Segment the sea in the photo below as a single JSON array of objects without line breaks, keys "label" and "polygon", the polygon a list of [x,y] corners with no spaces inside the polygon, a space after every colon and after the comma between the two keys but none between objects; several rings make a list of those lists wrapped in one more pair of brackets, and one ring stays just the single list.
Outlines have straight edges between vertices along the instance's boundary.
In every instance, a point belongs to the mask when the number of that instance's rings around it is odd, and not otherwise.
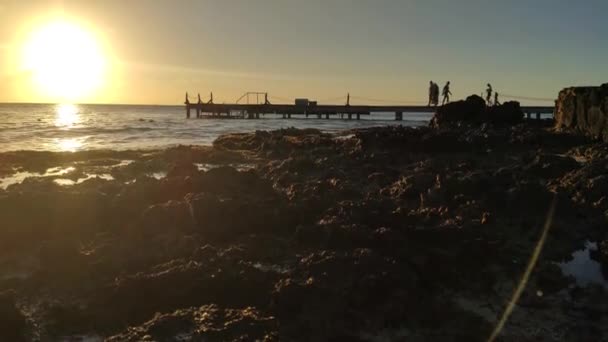
[{"label": "sea", "polygon": [[325,132],[336,132],[350,129],[392,125],[419,126],[428,124],[432,114],[426,113],[404,113],[404,121],[394,121],[394,113],[373,113],[358,120],[348,120],[335,117],[328,119],[318,119],[317,117],[284,119],[279,115],[270,114],[262,115],[260,119],[187,119],[184,106],[126,105],[23,104],[0,104],[0,152],[29,150],[40,151],[75,151],[108,149],[112,150],[157,149],[181,145],[210,145],[219,136],[226,133],[251,132],[258,130],[273,130],[290,127],[301,128],[315,128]]}]

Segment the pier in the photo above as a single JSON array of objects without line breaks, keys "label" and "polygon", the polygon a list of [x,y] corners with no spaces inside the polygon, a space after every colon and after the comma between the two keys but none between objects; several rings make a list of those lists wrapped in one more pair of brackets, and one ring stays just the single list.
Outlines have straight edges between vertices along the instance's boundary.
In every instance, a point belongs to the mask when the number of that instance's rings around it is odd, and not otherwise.
[{"label": "pier", "polygon": [[[186,117],[191,118],[193,111],[196,118],[229,119],[233,118],[250,119],[260,119],[261,115],[270,114],[279,115],[286,119],[290,119],[296,117],[326,119],[334,118],[360,120],[362,116],[370,116],[374,113],[394,113],[395,120],[401,121],[407,114],[420,113],[432,113],[436,112],[436,107],[419,105],[350,105],[350,96],[347,97],[346,104],[319,104],[315,101],[310,101],[306,99],[295,99],[294,104],[271,104],[266,93],[252,93],[257,95],[264,94],[264,101],[260,103],[247,104],[236,103],[228,104],[213,103],[212,93],[209,102],[203,102],[199,96],[197,102],[191,103],[186,94]],[[525,114],[527,119],[540,119],[542,114],[553,114],[554,106],[521,106],[522,110]]]}]

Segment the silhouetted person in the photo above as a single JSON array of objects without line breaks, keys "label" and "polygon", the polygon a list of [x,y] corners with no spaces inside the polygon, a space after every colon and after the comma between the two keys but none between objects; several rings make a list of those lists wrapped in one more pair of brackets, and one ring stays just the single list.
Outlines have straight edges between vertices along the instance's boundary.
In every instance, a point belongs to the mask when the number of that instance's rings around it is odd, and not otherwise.
[{"label": "silhouetted person", "polygon": [[449,96],[452,94],[450,90],[450,81],[448,81],[444,87],[442,92],[443,96],[442,105],[450,102],[450,100]]},{"label": "silhouetted person", "polygon": [[209,99],[208,104],[213,104],[213,94],[214,93],[210,92],[210,101]]},{"label": "silhouetted person", "polygon": [[494,95],[494,106],[496,106],[500,105],[500,103],[498,99],[499,95],[498,92],[495,92]]},{"label": "silhouetted person", "polygon": [[188,94],[186,91],[185,98],[185,102],[183,103],[188,104],[189,104],[189,101]]},{"label": "silhouetted person", "polygon": [[438,105],[439,99],[439,87],[437,83],[433,83],[432,95],[433,97],[433,105],[436,106]]},{"label": "silhouetted person", "polygon": [[427,106],[430,107],[433,102],[434,104],[434,83],[431,79],[429,86],[429,92],[428,97],[429,95],[428,104]]},{"label": "silhouetted person", "polygon": [[493,90],[491,84],[488,83],[487,85],[486,94],[486,100],[488,107],[491,103],[491,99]]}]

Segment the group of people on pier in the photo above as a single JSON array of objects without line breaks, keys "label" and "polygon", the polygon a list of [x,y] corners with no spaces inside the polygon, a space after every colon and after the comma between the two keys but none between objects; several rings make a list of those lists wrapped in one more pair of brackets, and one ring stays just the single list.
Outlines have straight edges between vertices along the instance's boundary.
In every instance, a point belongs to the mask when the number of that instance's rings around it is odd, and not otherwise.
[{"label": "group of people on pier", "polygon": [[[432,105],[437,106],[439,101],[439,85],[430,80],[429,95],[429,99],[428,106]],[[449,103],[450,99],[450,95],[452,95],[450,88],[450,81],[448,81],[443,88],[442,93],[443,97],[442,104]]]},{"label": "group of people on pier", "polygon": [[493,102],[491,102],[493,90],[491,84],[488,83],[487,85],[486,94],[486,102],[488,106],[494,105],[495,106],[500,105],[500,103],[498,99],[499,95],[498,92],[494,92],[494,98]]},{"label": "group of people on pier", "polygon": [[[439,85],[431,80],[429,88],[429,97],[428,106],[438,106],[440,93],[439,89]],[[500,105],[498,92],[494,92],[492,86],[488,82],[486,92],[486,96],[485,98],[487,106],[495,105]],[[442,105],[450,102],[450,95],[452,95],[450,88],[450,81],[447,81],[442,90],[441,94],[443,97],[442,101]],[[492,95],[494,95],[494,98],[492,102]]]}]

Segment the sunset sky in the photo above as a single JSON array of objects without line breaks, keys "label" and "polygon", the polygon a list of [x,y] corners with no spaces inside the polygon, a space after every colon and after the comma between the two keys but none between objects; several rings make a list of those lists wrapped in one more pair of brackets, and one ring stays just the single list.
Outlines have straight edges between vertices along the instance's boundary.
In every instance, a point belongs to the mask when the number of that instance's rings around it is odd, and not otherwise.
[{"label": "sunset sky", "polygon": [[[246,91],[262,91],[281,98],[307,97],[320,100],[344,96],[348,92],[357,97],[405,101],[426,101],[428,81],[433,80],[441,84],[450,79],[455,98],[482,92],[488,81],[502,94],[555,98],[561,88],[574,85],[597,85],[608,82],[608,53],[606,16],[608,1],[522,0],[495,1],[481,0],[305,0],[245,0],[189,1],[97,0],[75,1],[0,0],[0,102],[58,102],[68,100],[90,103],[180,104],[186,91],[206,96],[213,91],[216,102],[232,102]],[[67,23],[68,29],[49,29],[49,23]],[[87,62],[77,62],[74,56],[82,56]],[[60,48],[49,48],[45,40]]]}]

